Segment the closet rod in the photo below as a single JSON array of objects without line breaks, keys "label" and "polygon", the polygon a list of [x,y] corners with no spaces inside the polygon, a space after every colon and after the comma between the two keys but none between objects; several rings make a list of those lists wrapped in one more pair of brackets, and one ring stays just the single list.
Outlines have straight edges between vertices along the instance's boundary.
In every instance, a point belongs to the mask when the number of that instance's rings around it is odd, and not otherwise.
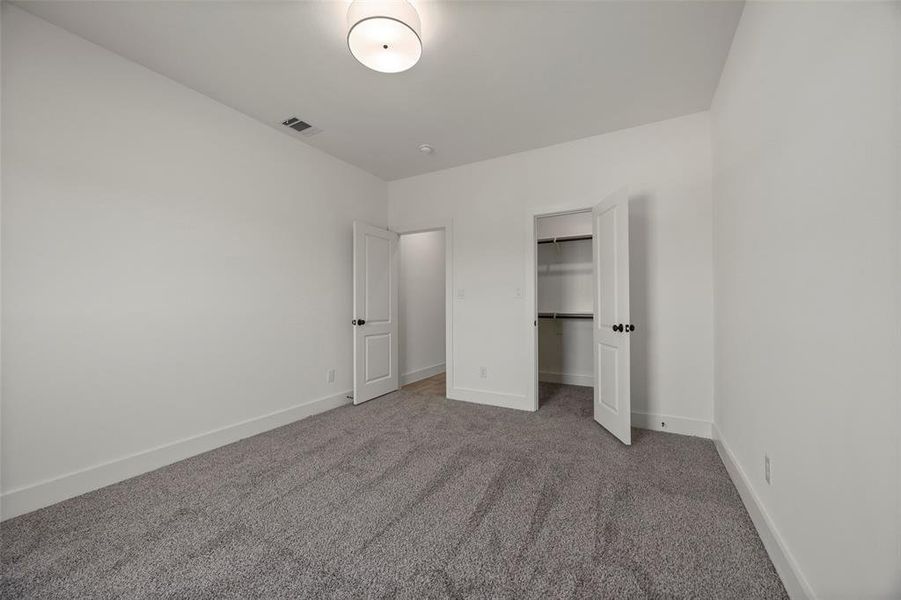
[{"label": "closet rod", "polygon": [[560,318],[565,319],[593,319],[593,313],[555,313],[539,312],[537,317],[544,319],[548,318],[551,319],[556,319]]},{"label": "closet rod", "polygon": [[575,235],[571,236],[563,236],[552,238],[546,238],[538,239],[536,243],[540,244],[567,242],[572,241],[591,240],[593,236],[591,235]]}]

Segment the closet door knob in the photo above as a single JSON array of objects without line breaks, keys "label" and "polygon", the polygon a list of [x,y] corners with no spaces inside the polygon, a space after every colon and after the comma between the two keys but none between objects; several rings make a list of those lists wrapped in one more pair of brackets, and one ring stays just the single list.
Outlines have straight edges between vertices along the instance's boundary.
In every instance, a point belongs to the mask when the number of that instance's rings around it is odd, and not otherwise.
[{"label": "closet door knob", "polygon": [[352,325],[355,326],[357,325],[357,320],[355,319],[352,320]]},{"label": "closet door knob", "polygon": [[635,328],[634,324],[629,324],[628,327],[628,331],[631,332],[635,330]]},{"label": "closet door knob", "polygon": [[614,332],[623,332],[624,330],[624,325],[622,324],[616,324],[618,325],[613,325],[612,328]]},{"label": "closet door knob", "polygon": [[357,322],[357,324],[361,326],[365,324],[366,321],[363,319],[359,319]]}]

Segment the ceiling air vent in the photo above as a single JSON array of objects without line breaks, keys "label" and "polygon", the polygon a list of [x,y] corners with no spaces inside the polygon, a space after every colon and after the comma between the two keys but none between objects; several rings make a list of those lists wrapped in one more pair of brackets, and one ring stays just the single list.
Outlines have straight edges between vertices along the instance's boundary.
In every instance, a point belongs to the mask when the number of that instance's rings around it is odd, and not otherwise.
[{"label": "ceiling air vent", "polygon": [[295,117],[291,117],[282,122],[283,125],[303,134],[301,135],[309,136],[320,132],[321,130],[310,125],[310,124]]}]

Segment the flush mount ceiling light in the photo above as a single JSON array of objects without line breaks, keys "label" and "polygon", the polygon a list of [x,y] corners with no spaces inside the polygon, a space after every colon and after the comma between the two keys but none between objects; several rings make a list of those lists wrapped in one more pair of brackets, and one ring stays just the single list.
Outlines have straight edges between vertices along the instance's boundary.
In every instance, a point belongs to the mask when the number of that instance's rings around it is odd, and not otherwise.
[{"label": "flush mount ceiling light", "polygon": [[422,53],[420,34],[421,25],[418,13],[412,5],[405,0],[354,0],[348,10],[348,45],[351,52],[358,61],[370,69],[385,73],[396,73],[408,70],[417,63]]}]

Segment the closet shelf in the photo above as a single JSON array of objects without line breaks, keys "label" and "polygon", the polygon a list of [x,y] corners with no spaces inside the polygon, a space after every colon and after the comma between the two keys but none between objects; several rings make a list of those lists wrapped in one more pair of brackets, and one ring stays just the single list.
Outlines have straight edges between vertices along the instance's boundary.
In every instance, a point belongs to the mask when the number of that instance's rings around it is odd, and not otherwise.
[{"label": "closet shelf", "polygon": [[563,236],[551,238],[546,238],[538,239],[536,243],[540,244],[557,243],[574,241],[591,240],[593,236],[591,235],[575,235],[571,236]]},{"label": "closet shelf", "polygon": [[539,312],[537,317],[544,319],[593,319],[593,313],[565,313],[543,312]]}]

